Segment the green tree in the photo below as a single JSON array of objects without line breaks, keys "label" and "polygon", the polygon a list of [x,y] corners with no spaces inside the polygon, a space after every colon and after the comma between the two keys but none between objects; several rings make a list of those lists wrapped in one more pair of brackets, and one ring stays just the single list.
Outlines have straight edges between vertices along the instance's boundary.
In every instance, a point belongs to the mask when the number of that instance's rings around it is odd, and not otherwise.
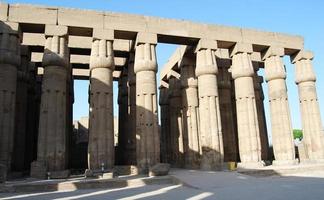
[{"label": "green tree", "polygon": [[302,140],[303,138],[303,134],[302,130],[298,129],[293,129],[293,133],[294,139],[297,139]]}]

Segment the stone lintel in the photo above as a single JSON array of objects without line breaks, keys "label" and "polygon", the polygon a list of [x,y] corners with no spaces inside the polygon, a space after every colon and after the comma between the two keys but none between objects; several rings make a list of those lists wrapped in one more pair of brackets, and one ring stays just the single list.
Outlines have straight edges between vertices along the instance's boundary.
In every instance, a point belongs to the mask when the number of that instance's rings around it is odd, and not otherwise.
[{"label": "stone lintel", "polygon": [[297,62],[298,61],[305,59],[312,60],[314,56],[313,53],[314,52],[302,50],[297,53],[291,56],[291,61],[293,64]]},{"label": "stone lintel", "polygon": [[160,84],[159,89],[164,88],[169,88],[169,84],[165,81],[161,80]]},{"label": "stone lintel", "polygon": [[252,44],[245,43],[239,42],[237,42],[230,50],[230,57],[234,56],[235,54],[242,53],[246,53],[251,54],[253,53],[253,49]]},{"label": "stone lintel", "polygon": [[196,52],[202,49],[206,49],[217,50],[218,48],[217,42],[216,40],[212,40],[203,38],[201,39],[200,39],[196,47],[195,52]]},{"label": "stone lintel", "polygon": [[8,17],[8,4],[4,3],[0,3],[0,20],[3,21],[7,21]]},{"label": "stone lintel", "polygon": [[45,36],[64,36],[68,34],[68,28],[67,26],[53,25],[46,25],[45,28]]},{"label": "stone lintel", "polygon": [[112,40],[110,41],[114,40],[114,30],[110,29],[102,29],[97,28],[93,29],[93,39],[97,39]]},{"label": "stone lintel", "polygon": [[147,43],[152,44],[157,44],[157,34],[153,33],[145,32],[139,32],[137,33],[136,42],[136,47],[139,44]]},{"label": "stone lintel", "polygon": [[173,70],[170,70],[168,74],[167,75],[167,79],[171,79],[169,78],[174,77],[177,79],[181,79],[180,78],[181,75],[177,72]]},{"label": "stone lintel", "polygon": [[285,55],[284,48],[277,46],[270,46],[267,50],[261,53],[262,59],[263,61],[268,58],[272,56],[278,56],[283,57]]}]

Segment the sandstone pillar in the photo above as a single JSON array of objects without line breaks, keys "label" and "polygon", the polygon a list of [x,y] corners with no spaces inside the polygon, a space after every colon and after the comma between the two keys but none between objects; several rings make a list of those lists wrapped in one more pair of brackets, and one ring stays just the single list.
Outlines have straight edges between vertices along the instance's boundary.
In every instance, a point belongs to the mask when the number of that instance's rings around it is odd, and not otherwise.
[{"label": "sandstone pillar", "polygon": [[66,169],[67,165],[66,160],[67,156],[66,147],[67,137],[66,133],[67,121],[67,110],[66,106],[67,96],[67,83],[69,60],[69,54],[67,44],[67,27],[60,26],[48,25],[45,29],[46,40],[44,54],[42,63],[44,68],[44,72],[42,86],[42,91],[40,113],[38,144],[37,162],[32,163],[31,176],[45,177],[47,171],[60,171]]},{"label": "sandstone pillar", "polygon": [[113,78],[112,73],[114,70],[114,62],[113,45],[114,35],[113,30],[98,29],[94,29],[90,61],[90,103],[89,126],[88,162],[88,168],[94,171],[109,170],[113,168],[114,164],[114,127],[113,104]]},{"label": "sandstone pillar", "polygon": [[160,142],[161,158],[161,162],[168,163],[170,162],[169,153],[170,155],[170,147],[169,143],[170,137],[170,112],[168,92],[168,88],[164,87],[165,86],[160,86],[159,91],[160,89],[159,98],[159,102],[161,114],[161,129]]},{"label": "sandstone pillar", "polygon": [[200,164],[200,156],[201,154],[199,128],[199,113],[198,90],[198,84],[197,79],[195,75],[195,60],[191,58],[184,57],[181,62],[181,76],[182,98],[183,127],[184,142],[185,164],[186,168],[199,168]]},{"label": "sandstone pillar", "polygon": [[127,164],[129,155],[128,148],[127,149],[129,138],[128,123],[128,81],[127,68],[124,68],[121,74],[118,84],[119,88],[118,89],[118,98],[119,110],[118,131],[118,156],[117,160],[119,161],[119,164]]},{"label": "sandstone pillar", "polygon": [[198,78],[199,109],[200,117],[200,127],[202,156],[201,161],[201,168],[205,170],[218,170],[222,169],[224,156],[223,143],[221,124],[221,120],[219,104],[219,99],[217,79],[218,68],[217,67],[215,51],[217,50],[217,45],[216,41],[209,41],[201,39],[198,44],[196,51],[197,56],[196,61],[196,69],[195,73]]},{"label": "sandstone pillar", "polygon": [[237,113],[237,122],[238,134],[239,150],[241,162],[238,166],[244,168],[254,167],[258,167],[262,166],[261,157],[261,148],[259,128],[255,96],[253,80],[254,72],[253,66],[251,60],[250,55],[253,51],[252,49],[252,45],[241,43],[237,43],[231,51],[232,63],[231,71],[235,86],[236,107]]},{"label": "sandstone pillar", "polygon": [[134,52],[131,52],[130,54],[128,66],[128,134],[127,149],[128,153],[129,151],[128,164],[136,165],[136,76],[134,70]]},{"label": "sandstone pillar", "polygon": [[137,143],[136,147],[137,157],[137,165],[139,169],[139,173],[147,173],[149,167],[154,165],[159,162],[160,154],[159,132],[158,127],[158,109],[157,111],[156,80],[157,64],[155,48],[157,43],[157,35],[153,34],[139,32],[137,36],[134,69],[136,76],[136,139]]},{"label": "sandstone pillar", "polygon": [[257,72],[259,69],[259,63],[255,62],[253,64],[254,66],[255,74],[253,78],[254,84],[255,98],[257,111],[259,128],[260,135],[261,149],[261,159],[264,160],[268,160],[269,150],[268,136],[267,129],[265,114],[264,107],[264,95],[262,87],[263,79],[263,77],[259,76],[258,76]]},{"label": "sandstone pillar", "polygon": [[224,154],[224,161],[228,162],[229,160],[234,162],[238,161],[238,149],[237,136],[235,133],[235,124],[236,122],[234,118],[232,102],[232,92],[231,75],[228,71],[231,64],[229,60],[218,60],[218,83],[219,97],[220,109],[222,129],[223,136]]},{"label": "sandstone pillar", "polygon": [[272,140],[273,148],[275,159],[273,162],[274,165],[279,164],[291,164],[295,163],[295,149],[293,139],[293,134],[291,125],[291,121],[289,105],[288,100],[287,89],[285,81],[286,77],[286,71],[282,59],[284,55],[284,49],[276,47],[271,47],[264,53],[263,58],[265,62],[265,77],[268,84],[269,98],[271,119],[272,135]]},{"label": "sandstone pillar", "polygon": [[15,124],[14,148],[13,152],[13,156],[12,171],[23,171],[25,168],[26,148],[25,150],[27,135],[27,109],[29,105],[27,104],[28,98],[28,82],[29,72],[28,72],[30,64],[30,52],[27,46],[21,45],[21,64],[18,68],[17,79],[16,105]]},{"label": "sandstone pillar", "polygon": [[16,23],[1,23],[0,26],[0,70],[0,127],[0,165],[4,165],[8,172],[11,170],[12,156],[13,152],[15,116],[16,87],[17,83],[17,68],[20,64],[20,48],[19,25]]},{"label": "sandstone pillar", "polygon": [[312,52],[306,51],[301,51],[292,58],[292,62],[295,64],[296,82],[298,86],[300,106],[302,123],[303,135],[303,141],[307,156],[310,160],[317,161],[324,159],[324,153],[323,128],[321,120],[320,112],[316,89],[315,83],[316,81],[316,76],[312,64],[313,55]]},{"label": "sandstone pillar", "polygon": [[180,77],[176,77],[172,76],[169,80],[169,104],[170,104],[169,108],[171,112],[169,112],[170,116],[170,162],[173,166],[178,167],[183,167],[184,163],[184,151],[183,124],[182,103],[181,88],[181,84],[179,78]]}]

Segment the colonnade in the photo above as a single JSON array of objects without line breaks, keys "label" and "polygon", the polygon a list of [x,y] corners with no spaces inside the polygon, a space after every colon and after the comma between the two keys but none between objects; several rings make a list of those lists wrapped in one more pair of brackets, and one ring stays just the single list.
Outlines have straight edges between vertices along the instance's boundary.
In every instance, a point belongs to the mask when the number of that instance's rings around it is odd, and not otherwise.
[{"label": "colonnade", "polygon": [[[226,162],[238,162],[241,168],[262,167],[269,158],[269,142],[264,110],[265,103],[262,87],[263,78],[256,72],[263,67],[268,88],[274,158],[273,165],[296,164],[296,160],[286,82],[286,71],[282,60],[286,50],[279,46],[269,46],[261,51],[262,62],[252,61],[253,45],[237,41],[227,49],[228,59],[220,58],[221,49],[216,40],[201,38],[179,60],[176,70],[171,69],[167,82],[159,87],[160,123],[158,109],[156,75],[158,71],[156,49],[158,42],[158,34],[146,32],[138,32],[133,42],[134,46],[127,59],[127,65],[123,67],[119,80],[119,125],[118,148],[115,147],[114,135],[113,74],[115,69],[114,52],[115,30],[94,28],[92,33],[91,50],[89,66],[89,120],[88,169],[93,172],[112,171],[115,165],[137,165],[138,173],[148,174],[149,168],[160,162],[166,162],[177,167],[211,170],[222,170]],[[41,77],[37,75],[37,69],[31,59],[31,52],[28,46],[21,45],[22,38],[19,23],[1,23],[0,38],[0,163],[8,172],[15,171],[30,170],[32,177],[43,178],[47,176],[68,176],[69,172],[69,143],[71,135],[73,92],[73,78],[69,49],[69,27],[60,25],[45,25],[45,39],[42,61],[44,72]],[[296,82],[298,87],[305,147],[307,158],[312,161],[320,161],[324,159],[323,131],[315,85],[316,79],[312,64],[313,56],[311,52],[301,50],[291,55],[291,62],[295,64]]]}]

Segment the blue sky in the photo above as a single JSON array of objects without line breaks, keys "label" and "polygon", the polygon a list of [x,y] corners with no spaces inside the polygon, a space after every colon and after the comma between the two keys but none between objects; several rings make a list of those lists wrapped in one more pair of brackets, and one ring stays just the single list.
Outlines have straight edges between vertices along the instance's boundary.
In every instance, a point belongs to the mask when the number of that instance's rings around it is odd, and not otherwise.
[{"label": "blue sky", "polygon": [[[197,1],[191,0],[91,0],[77,0],[79,1],[63,0],[8,0],[7,3],[25,3],[67,7],[89,9],[121,12],[162,17],[168,18],[183,19],[199,22],[249,28],[300,35],[304,37],[305,41],[305,49],[313,51],[315,55],[314,66],[317,76],[317,89],[320,102],[322,116],[324,116],[323,108],[324,96],[324,5],[324,1],[320,0],[243,0],[201,0]],[[287,82],[289,99],[291,110],[292,120],[294,128],[301,128],[297,87],[294,82],[294,69],[288,58],[284,58],[288,73]],[[77,119],[81,116],[88,115],[87,93],[88,89],[88,82],[84,81],[75,81],[75,95],[76,99],[74,107],[74,118]],[[173,45],[159,44],[157,50],[159,69],[163,66],[176,47]],[[267,114],[269,109],[266,84],[264,82],[263,87],[266,95],[265,106]],[[267,119],[269,126],[269,113]],[[117,111],[117,106],[114,110]]]}]

